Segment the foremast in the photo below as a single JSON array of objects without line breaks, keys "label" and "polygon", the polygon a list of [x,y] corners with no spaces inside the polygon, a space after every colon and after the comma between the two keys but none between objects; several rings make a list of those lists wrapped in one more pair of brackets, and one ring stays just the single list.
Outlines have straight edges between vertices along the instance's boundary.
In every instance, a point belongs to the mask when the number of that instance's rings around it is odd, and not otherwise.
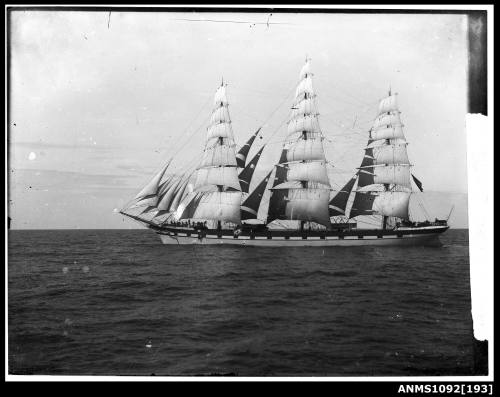
[{"label": "foremast", "polygon": [[189,218],[216,221],[219,230],[222,226],[222,222],[229,222],[237,224],[241,222],[240,213],[241,189],[238,177],[235,147],[236,146],[229,113],[229,105],[226,93],[226,86],[223,81],[221,85],[217,90],[214,97],[213,108],[209,124],[207,130],[206,141],[202,159],[197,169],[194,187],[194,197],[192,197],[194,204],[188,205],[191,213],[182,213],[180,218]]}]

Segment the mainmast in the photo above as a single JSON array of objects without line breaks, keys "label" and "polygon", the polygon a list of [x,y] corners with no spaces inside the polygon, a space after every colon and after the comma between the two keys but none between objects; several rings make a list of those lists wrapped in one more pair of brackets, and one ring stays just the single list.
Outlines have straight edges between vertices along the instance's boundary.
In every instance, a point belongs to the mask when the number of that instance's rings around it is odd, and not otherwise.
[{"label": "mainmast", "polygon": [[291,115],[288,124],[288,131],[282,155],[286,155],[286,159],[280,159],[276,174],[284,173],[284,180],[280,181],[271,188],[271,194],[268,219],[268,223],[276,219],[299,220],[302,228],[305,221],[312,221],[330,227],[330,221],[328,211],[329,194],[331,189],[326,167],[326,161],[322,142],[323,136],[319,125],[316,101],[316,95],[313,88],[310,58],[307,60],[300,73],[300,80],[296,89]]}]

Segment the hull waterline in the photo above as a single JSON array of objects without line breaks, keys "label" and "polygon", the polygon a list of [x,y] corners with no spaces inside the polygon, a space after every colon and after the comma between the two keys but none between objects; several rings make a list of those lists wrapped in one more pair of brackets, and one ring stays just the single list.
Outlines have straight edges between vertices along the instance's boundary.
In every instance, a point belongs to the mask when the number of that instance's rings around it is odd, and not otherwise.
[{"label": "hull waterline", "polygon": [[163,244],[172,245],[224,245],[278,247],[317,247],[340,246],[391,246],[426,245],[440,245],[439,235],[447,230],[447,225],[434,227],[403,229],[380,232],[379,230],[360,230],[353,232],[341,234],[307,235],[287,235],[271,232],[264,235],[257,235],[241,234],[237,236],[232,234],[220,235],[207,233],[189,232],[178,230],[156,230]]}]

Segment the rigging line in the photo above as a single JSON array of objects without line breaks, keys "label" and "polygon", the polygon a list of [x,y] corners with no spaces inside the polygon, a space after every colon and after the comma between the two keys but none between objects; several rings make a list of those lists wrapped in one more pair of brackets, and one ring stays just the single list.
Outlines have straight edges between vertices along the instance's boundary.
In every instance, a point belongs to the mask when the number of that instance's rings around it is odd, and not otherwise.
[{"label": "rigging line", "polygon": [[[182,130],[182,135],[183,135],[188,132],[189,129],[195,121],[205,109],[206,105],[213,99],[210,95],[207,99],[198,112],[183,131]],[[207,120],[210,116],[209,116],[204,119],[203,124],[188,136],[188,140],[186,141],[189,141],[196,132],[205,124]],[[176,148],[176,144],[174,144],[173,148],[172,146],[172,151],[176,154],[180,152],[180,149],[174,149]],[[181,143],[183,141],[177,141],[177,145]],[[161,147],[165,141],[163,141],[161,145],[158,145]]]},{"label": "rigging line", "polygon": [[[354,108],[358,109],[361,107],[359,104],[348,101],[347,100],[336,97],[334,98],[328,94],[322,94],[321,98],[322,98],[321,104],[325,104],[325,103],[330,105],[331,108],[334,103],[336,105],[332,108],[339,109],[344,109],[346,110]],[[362,106],[362,110],[366,108],[366,106]]]},{"label": "rigging line", "polygon": [[360,133],[362,132],[357,132],[353,129],[349,127],[342,124],[335,120],[331,120],[333,123],[337,125],[340,129],[345,130],[352,131],[356,133]]},{"label": "rigging line", "polygon": [[349,121],[341,120],[340,120],[336,118],[331,118],[327,116],[323,116],[323,120],[324,120],[329,124],[336,124],[336,128],[337,127],[341,129],[351,131],[355,131],[359,133],[362,131],[366,131],[371,124],[371,122],[361,123],[361,122],[355,127],[351,126]]},{"label": "rigging line", "polygon": [[362,120],[369,119],[373,120],[375,117],[368,115],[369,112],[373,114],[374,112],[373,108],[366,109],[362,110],[358,107],[353,106],[348,108],[343,106],[339,106],[328,103],[328,111],[323,111],[322,114],[327,115],[341,115],[345,117],[349,117],[352,118],[351,113],[358,117]]},{"label": "rigging line", "polygon": [[242,92],[258,94],[268,97],[276,93],[273,91],[266,91],[244,88],[244,87],[234,83],[231,83],[231,87],[237,91],[243,91],[238,94],[238,96],[242,96]]},{"label": "rigging line", "polygon": [[173,157],[174,157],[181,152],[182,148],[183,150],[187,144],[191,141],[195,134],[199,132],[204,125],[205,127],[205,125],[210,118],[211,116],[212,115],[208,116],[207,116],[201,124],[188,136],[183,144],[175,150],[175,153]]},{"label": "rigging line", "polygon": [[379,100],[375,101],[368,102],[364,101],[353,95],[340,86],[332,82],[332,80],[328,80],[328,83],[332,86],[338,90],[335,91],[342,91],[344,95],[351,97],[351,98],[360,103],[365,105],[366,106],[370,106],[374,104],[379,102]]},{"label": "rigging line", "polygon": [[354,103],[345,99],[342,99],[336,96],[334,100],[333,97],[328,94],[326,95],[330,101],[337,102],[341,102],[348,105],[353,106],[360,107],[360,103],[361,105],[362,109],[363,108],[368,110],[363,111],[366,112],[374,108],[374,106],[378,104],[379,101],[373,101],[369,103],[364,103],[360,101],[355,98],[355,100],[359,102],[359,103]]},{"label": "rigging line", "polygon": [[[283,126],[284,125],[285,125],[287,121],[287,117],[285,120],[281,122],[281,123],[274,131],[269,137],[267,141],[263,144],[266,145],[269,143],[269,142]],[[286,139],[286,137],[281,140],[280,139],[280,143],[284,143]]]},{"label": "rigging line", "polygon": [[261,121],[256,117],[242,110],[242,108],[233,104],[231,106],[232,108],[237,110],[238,113],[243,115],[253,120],[253,121],[257,121],[258,126],[259,125],[262,125]]},{"label": "rigging line", "polygon": [[[289,95],[296,89],[296,86],[293,86],[287,93],[283,100],[273,111],[268,117],[262,124],[263,125],[267,123],[288,99]],[[280,124],[280,126],[278,128],[282,126]]]},{"label": "rigging line", "polygon": [[[353,107],[357,109],[356,113],[364,115],[369,112],[373,112],[375,111],[374,106],[365,106],[361,108],[363,110],[359,110],[359,105],[354,104],[350,103],[340,100],[333,100],[328,96],[330,95],[326,95],[327,98],[321,102],[324,103],[326,102],[329,106],[330,109],[338,109],[340,108],[339,113],[344,113],[346,112],[341,109],[347,110],[351,110]],[[333,102],[334,103],[340,102],[339,101],[344,103],[345,105],[349,105],[348,107],[346,106],[337,106],[339,105],[332,106]],[[329,111],[332,112],[331,110]]]}]

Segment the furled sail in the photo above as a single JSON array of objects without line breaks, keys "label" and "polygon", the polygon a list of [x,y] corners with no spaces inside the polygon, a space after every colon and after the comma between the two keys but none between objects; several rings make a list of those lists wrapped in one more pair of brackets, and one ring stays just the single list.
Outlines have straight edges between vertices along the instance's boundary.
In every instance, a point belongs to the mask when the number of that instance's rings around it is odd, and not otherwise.
[{"label": "furled sail", "polygon": [[329,216],[345,215],[346,211],[346,207],[348,202],[349,197],[356,181],[356,175],[350,179],[332,199],[329,203]]},{"label": "furled sail", "polygon": [[258,211],[261,201],[267,185],[273,171],[272,169],[266,176],[249,195],[243,202],[241,205],[241,220],[253,219],[257,218]]},{"label": "furled sail", "polygon": [[260,127],[248,140],[245,144],[241,147],[236,156],[237,166],[240,168],[245,168],[246,163],[246,159],[252,145],[255,140],[261,129]]},{"label": "furled sail", "polygon": [[253,158],[239,174],[239,179],[241,190],[242,192],[247,193],[249,192],[249,188],[252,176],[265,146],[262,146]]},{"label": "furled sail", "polygon": [[329,194],[331,189],[326,167],[326,161],[322,141],[322,135],[318,120],[318,114],[315,101],[316,97],[313,87],[310,62],[308,58],[299,75],[300,80],[297,86],[291,114],[288,123],[288,134],[285,142],[284,159],[280,159],[281,163],[276,166],[276,178],[271,190],[268,222],[278,219],[290,220],[311,221],[330,227],[328,206]]}]

